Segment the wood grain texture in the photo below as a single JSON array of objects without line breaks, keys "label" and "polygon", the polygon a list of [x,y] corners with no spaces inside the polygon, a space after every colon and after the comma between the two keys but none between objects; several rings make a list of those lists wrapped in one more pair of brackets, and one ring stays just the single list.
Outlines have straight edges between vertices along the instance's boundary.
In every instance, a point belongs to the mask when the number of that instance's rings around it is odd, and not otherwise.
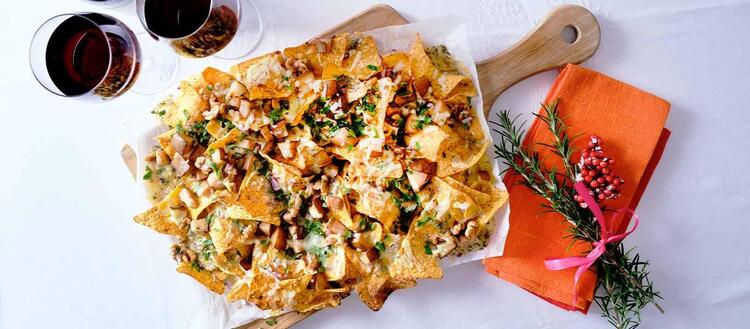
[{"label": "wood grain texture", "polygon": [[[534,74],[559,67],[569,63],[579,63],[592,56],[598,47],[600,31],[598,24],[592,14],[582,6],[566,5],[557,8],[545,18],[543,22],[533,31],[511,48],[489,59],[477,64],[480,86],[484,100],[484,110],[486,116],[498,96],[509,87]],[[316,38],[327,38],[336,34],[366,31],[387,26],[407,24],[407,20],[391,7],[383,4],[372,7],[356,15],[348,20],[317,36]],[[269,319],[260,319],[240,327],[240,329],[261,328],[286,329],[310,316],[315,312],[302,313],[291,312]],[[130,146],[124,145],[121,151],[121,157],[133,177],[137,175],[137,161],[136,154]],[[563,28],[570,25],[577,30],[578,38],[572,43],[567,43],[562,37]]]},{"label": "wood grain texture", "polygon": [[[569,63],[580,63],[592,56],[598,48],[600,41],[600,27],[594,15],[583,7],[575,5],[564,5],[556,8],[544,18],[538,26],[515,45],[499,54],[477,64],[477,69],[480,87],[482,92],[484,112],[487,117],[492,106],[501,93],[513,85],[532,75],[564,66]],[[576,31],[577,37],[571,44],[563,39],[563,31],[568,25]]]}]

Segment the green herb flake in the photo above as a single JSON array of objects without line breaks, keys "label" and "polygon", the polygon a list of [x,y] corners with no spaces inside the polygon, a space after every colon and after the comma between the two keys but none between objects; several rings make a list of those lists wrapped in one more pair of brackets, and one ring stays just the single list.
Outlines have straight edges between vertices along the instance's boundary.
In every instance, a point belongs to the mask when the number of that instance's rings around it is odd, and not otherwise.
[{"label": "green herb flake", "polygon": [[425,254],[430,255],[434,254],[433,253],[432,250],[428,241],[425,241],[424,248]]},{"label": "green herb flake", "polygon": [[142,180],[150,180],[152,177],[153,173],[151,168],[147,166],[145,172],[145,173],[142,178],[144,179]]},{"label": "green herb flake", "polygon": [[376,242],[374,247],[381,253],[383,253],[385,250],[385,245],[383,241],[380,241]]},{"label": "green herb flake", "polygon": [[436,219],[432,216],[428,215],[423,218],[419,220],[418,219],[417,225],[418,227],[422,227],[423,226],[429,222],[434,220]]},{"label": "green herb flake", "polygon": [[273,326],[277,324],[277,320],[274,318],[270,318],[265,320],[265,323],[270,326]]}]

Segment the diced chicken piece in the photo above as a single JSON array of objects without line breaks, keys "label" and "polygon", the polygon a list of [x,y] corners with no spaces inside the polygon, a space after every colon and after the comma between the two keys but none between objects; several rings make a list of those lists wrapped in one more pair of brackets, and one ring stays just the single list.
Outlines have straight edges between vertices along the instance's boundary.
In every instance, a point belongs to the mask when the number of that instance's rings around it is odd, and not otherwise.
[{"label": "diced chicken piece", "polygon": [[413,134],[418,132],[419,131],[417,127],[418,127],[417,123],[418,117],[416,114],[410,114],[407,118],[405,123],[404,126],[404,131],[408,134]]},{"label": "diced chicken piece", "polygon": [[286,247],[287,240],[286,242],[287,236],[286,232],[281,226],[277,227],[276,228],[271,236],[271,245],[278,250],[284,250]]},{"label": "diced chicken piece", "polygon": [[246,118],[249,116],[250,112],[250,103],[249,101],[245,99],[241,99],[240,102],[239,111],[240,115],[244,118]]},{"label": "diced chicken piece", "polygon": [[233,97],[226,103],[229,105],[235,108],[239,108],[241,101],[240,97]]},{"label": "diced chicken piece", "polygon": [[203,173],[207,174],[210,173],[211,169],[209,164],[205,156],[200,156],[196,158],[193,165]]},{"label": "diced chicken piece", "polygon": [[208,176],[207,178],[207,182],[212,188],[217,189],[224,189],[225,187],[222,181],[215,172],[211,172]]},{"label": "diced chicken piece", "polygon": [[419,192],[424,185],[429,180],[430,176],[424,173],[415,171],[407,171],[407,177],[410,184],[410,185],[414,191]]},{"label": "diced chicken piece", "polygon": [[207,232],[209,228],[208,226],[208,222],[205,217],[200,219],[194,220],[191,221],[190,226],[191,231],[198,232]]},{"label": "diced chicken piece", "polygon": [[210,186],[207,181],[201,181],[197,190],[197,193],[199,196],[206,197],[210,195],[211,190]]},{"label": "diced chicken piece", "polygon": [[450,108],[442,101],[438,100],[435,104],[433,108],[432,117],[432,122],[440,126],[444,125],[451,115]]},{"label": "diced chicken piece", "polygon": [[248,91],[247,90],[244,85],[236,81],[233,81],[229,88],[227,92],[226,97],[231,98],[237,97],[242,95],[246,93]]},{"label": "diced chicken piece", "polygon": [[196,208],[199,204],[198,205],[198,200],[197,198],[192,191],[186,188],[184,188],[180,191],[179,196],[180,199],[187,207],[192,208]]},{"label": "diced chicken piece", "polygon": [[176,152],[177,153],[182,154],[185,150],[187,144],[185,140],[180,136],[181,135],[176,133],[171,136],[171,140],[170,141],[171,145]]},{"label": "diced chicken piece", "polygon": [[218,166],[224,163],[223,156],[224,158],[224,151],[221,149],[216,149],[210,154],[211,160],[214,164]]},{"label": "diced chicken piece", "polygon": [[296,149],[298,142],[296,141],[283,141],[285,142],[278,143],[279,150],[281,154],[284,158],[289,159],[293,158],[296,154]]},{"label": "diced chicken piece", "polygon": [[344,146],[353,145],[356,141],[356,137],[351,136],[348,128],[340,127],[331,138],[332,143],[337,146]]},{"label": "diced chicken piece", "polygon": [[334,178],[338,173],[338,167],[334,165],[330,164],[332,165],[328,165],[323,168],[323,173],[330,178]]},{"label": "diced chicken piece", "polygon": [[183,176],[190,168],[190,165],[187,160],[184,159],[180,154],[181,153],[175,153],[174,157],[171,163],[175,170],[175,174],[179,177]]}]

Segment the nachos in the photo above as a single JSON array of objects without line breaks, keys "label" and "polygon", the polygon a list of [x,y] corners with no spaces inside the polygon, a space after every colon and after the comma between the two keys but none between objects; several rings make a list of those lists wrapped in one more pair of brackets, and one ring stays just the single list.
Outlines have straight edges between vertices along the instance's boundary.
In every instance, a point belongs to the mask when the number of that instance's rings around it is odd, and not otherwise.
[{"label": "nachos", "polygon": [[187,274],[217,294],[225,294],[230,301],[243,300],[275,313],[291,310],[304,312],[337,305],[343,297],[354,292],[373,310],[378,310],[392,291],[415,286],[418,279],[443,277],[438,259],[471,251],[484,247],[494,227],[494,214],[507,198],[506,193],[495,188],[486,149],[490,142],[470,102],[477,92],[467,71],[452,59],[445,47],[427,47],[417,35],[409,51],[380,55],[373,37],[348,33],[263,55],[236,65],[226,72],[211,68],[182,82],[178,94],[159,103],[153,112],[169,129],[155,138],[157,144],[145,159],[145,176],[154,207],[135,217],[136,222],[175,239],[171,250],[179,272]]}]

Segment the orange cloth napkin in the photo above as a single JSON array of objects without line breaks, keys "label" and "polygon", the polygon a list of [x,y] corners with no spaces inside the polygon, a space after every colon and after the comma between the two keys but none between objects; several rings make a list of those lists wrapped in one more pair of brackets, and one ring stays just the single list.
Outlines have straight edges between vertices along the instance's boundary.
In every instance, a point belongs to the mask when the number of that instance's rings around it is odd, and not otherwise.
[{"label": "orange cloth napkin", "polygon": [[[671,105],[662,99],[604,75],[579,66],[569,64],[563,69],[553,85],[546,99],[547,104],[559,98],[559,111],[572,136],[582,134],[573,144],[576,149],[582,149],[588,141],[588,135],[595,134],[602,137],[604,153],[617,161],[613,171],[625,180],[620,197],[607,203],[608,208],[626,207],[635,209],[667,142],[670,132],[663,128]],[[547,201],[535,195],[523,185],[514,184],[520,177],[509,173],[504,179],[510,193],[510,227],[503,256],[485,259],[486,271],[521,287],[562,308],[586,313],[592,301],[596,284],[596,273],[588,270],[581,278],[577,287],[579,297],[573,306],[575,268],[558,271],[547,270],[543,263],[545,259],[581,255],[592,249],[589,243],[578,243],[571,245],[572,240],[567,238],[569,225],[559,214],[543,213],[542,205]],[[553,137],[542,122],[534,120],[524,142],[526,146],[536,143],[551,143]],[[546,147],[535,146],[548,169],[555,164],[561,169],[560,160]],[[627,228],[628,221],[611,224],[613,231],[622,232]]]}]

